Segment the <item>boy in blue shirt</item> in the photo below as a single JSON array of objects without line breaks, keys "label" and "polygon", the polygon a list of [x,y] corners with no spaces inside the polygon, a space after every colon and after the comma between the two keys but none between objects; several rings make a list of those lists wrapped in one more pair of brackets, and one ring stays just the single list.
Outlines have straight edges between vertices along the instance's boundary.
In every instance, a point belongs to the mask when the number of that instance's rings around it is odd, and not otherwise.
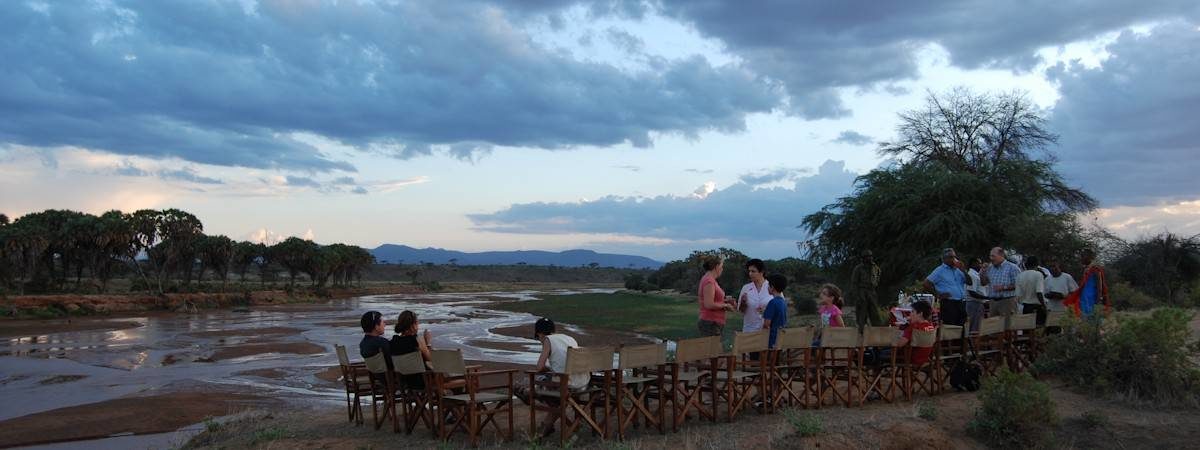
[{"label": "boy in blue shirt", "polygon": [[777,274],[771,274],[767,279],[769,288],[769,292],[773,297],[766,307],[763,313],[763,329],[769,330],[769,347],[774,349],[776,345],[776,340],[779,328],[784,328],[787,324],[787,305],[782,293],[787,288],[787,279],[783,275]]}]

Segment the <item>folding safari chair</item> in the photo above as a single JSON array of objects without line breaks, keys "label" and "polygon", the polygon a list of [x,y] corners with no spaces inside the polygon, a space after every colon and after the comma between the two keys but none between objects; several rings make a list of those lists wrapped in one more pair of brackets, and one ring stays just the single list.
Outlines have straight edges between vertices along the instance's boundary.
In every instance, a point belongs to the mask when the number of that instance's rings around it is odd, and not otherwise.
[{"label": "folding safari chair", "polygon": [[[935,395],[938,390],[938,376],[936,372],[935,360],[933,350],[937,343],[937,331],[914,330],[909,344],[903,349],[904,357],[902,362],[897,364],[897,369],[903,372],[903,387],[906,401],[911,401],[915,392],[919,393],[923,391],[930,396]],[[925,362],[918,364],[913,362],[913,351],[919,348],[925,348],[930,349],[930,356]]]},{"label": "folding safari chair", "polygon": [[[387,366],[387,357],[382,351],[372,356],[365,358],[365,365],[370,374],[371,400],[374,426],[376,430],[380,429],[385,421],[392,420],[394,431],[398,432],[400,428],[399,421],[396,409],[396,392],[398,388],[394,374]],[[381,403],[383,407],[382,411],[378,410]]]},{"label": "folding safari chair", "polygon": [[[438,428],[441,440],[446,440],[456,431],[460,430],[466,433],[472,446],[477,448],[483,429],[490,423],[502,440],[511,440],[513,436],[513,407],[514,393],[513,376],[517,371],[512,369],[488,371],[472,370],[466,365],[460,349],[449,350],[431,350],[433,378],[432,394],[436,399]],[[459,385],[453,381],[463,379],[461,393],[454,394],[450,393],[451,386]],[[507,420],[506,427],[502,428],[495,416],[504,414]],[[447,424],[448,415],[456,420],[453,424]],[[486,384],[484,380],[500,379]]]},{"label": "folding safari chair", "polygon": [[[813,326],[794,328],[785,328],[778,330],[776,349],[773,353],[773,372],[774,378],[772,390],[773,395],[772,402],[774,408],[799,405],[806,408],[810,406],[810,400],[814,397],[815,375],[813,363],[812,343],[815,331]],[[797,389],[796,383],[801,384]]]},{"label": "folding safari chair", "polygon": [[[393,370],[402,377],[391,376],[396,389],[393,391],[395,396],[394,403],[400,405],[399,412],[402,416],[406,434],[411,434],[418,422],[423,422],[428,429],[437,434],[437,422],[433,417],[432,390],[428,388],[435,382],[429,373],[420,352],[414,351],[402,355],[392,356]],[[423,386],[410,386],[403,381],[405,375],[420,375],[423,380]]]},{"label": "folding safari chair", "polygon": [[[538,411],[558,413],[557,425],[560,433],[560,446],[565,445],[569,436],[573,435],[577,429],[586,424],[591,431],[602,439],[608,439],[608,421],[611,416],[612,405],[611,398],[614,384],[613,369],[613,346],[586,348],[567,348],[565,373],[526,371],[529,376],[530,431],[537,430],[536,415]],[[589,384],[581,390],[570,390],[571,376],[589,376]],[[545,404],[537,402],[533,397],[553,399]],[[539,381],[537,377],[549,373],[551,380]],[[591,377],[591,373],[602,373],[597,377]]]},{"label": "folding safari chair", "polygon": [[[859,331],[853,327],[825,327],[822,331],[818,359],[819,368],[818,377],[818,408],[824,404],[826,398],[830,398],[834,404],[841,402],[848,408],[861,400],[858,393],[861,386],[858,363],[861,348]],[[844,392],[838,390],[838,382],[844,382],[846,387]]]},{"label": "folding safari chair", "polygon": [[[860,376],[864,381],[859,403],[865,403],[874,394],[889,404],[894,401],[897,376],[896,354],[899,349],[892,349],[899,329],[888,326],[868,326],[863,328],[863,339],[862,346],[866,349],[872,349],[873,361],[864,361],[866,350],[859,353]],[[888,355],[885,359],[879,356],[883,349],[889,349]]]},{"label": "folding safari chair", "polygon": [[675,359],[668,368],[670,374],[667,385],[672,403],[672,430],[677,431],[691,411],[695,411],[700,417],[716,422],[718,399],[714,395],[711,403],[706,407],[702,398],[705,391],[712,392],[716,390],[716,373],[719,358],[722,352],[722,344],[719,335],[677,341]]},{"label": "folding safari chair", "polygon": [[1035,332],[1037,328],[1036,313],[1020,314],[1009,316],[1006,323],[1005,344],[1008,368],[1015,372],[1022,372],[1032,365],[1033,357],[1036,350],[1037,341],[1035,337]]},{"label": "folding safari chair", "polygon": [[978,360],[987,375],[995,375],[999,367],[1005,361],[1005,332],[1006,318],[1001,316],[987,318],[982,320],[977,334],[974,338],[978,356]]},{"label": "folding safari chair", "polygon": [[761,402],[761,412],[766,412],[769,406],[769,379],[770,375],[769,338],[769,330],[761,330],[747,333],[741,332],[735,334],[732,353],[722,355],[723,367],[719,367],[716,373],[717,388],[714,397],[725,401],[728,422],[732,422],[735,416],[756,398]]},{"label": "folding safari chair", "polygon": [[348,356],[345,346],[339,344],[335,346],[345,390],[349,421],[359,425],[363,424],[363,413],[361,403],[361,397],[371,395],[372,391],[370,378],[370,374],[366,369],[365,363],[351,363]]},{"label": "folding safari chair", "polygon": [[962,326],[941,324],[937,328],[937,342],[934,348],[934,368],[938,393],[946,390],[949,383],[950,371],[965,354],[966,350],[965,346],[967,337],[966,332],[970,326],[969,321]]},{"label": "folding safari chair", "polygon": [[649,427],[655,427],[661,435],[665,430],[665,409],[669,403],[664,382],[667,375],[666,362],[666,344],[661,343],[641,345],[624,345],[618,351],[618,368],[614,370],[616,392],[614,405],[617,415],[617,434],[621,439],[625,439],[629,426],[637,426],[639,419]]}]

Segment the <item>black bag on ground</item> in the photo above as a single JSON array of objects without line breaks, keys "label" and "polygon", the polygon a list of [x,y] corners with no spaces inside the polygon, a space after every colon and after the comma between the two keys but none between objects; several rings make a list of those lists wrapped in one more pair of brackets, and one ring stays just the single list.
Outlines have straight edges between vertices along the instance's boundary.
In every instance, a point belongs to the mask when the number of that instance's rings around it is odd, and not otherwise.
[{"label": "black bag on ground", "polygon": [[964,338],[970,350],[970,355],[964,355],[959,359],[952,368],[949,377],[950,385],[958,391],[965,391],[974,392],[980,388],[980,380],[982,373],[982,367],[978,361],[978,357],[969,338],[965,337],[966,331],[964,328]]}]

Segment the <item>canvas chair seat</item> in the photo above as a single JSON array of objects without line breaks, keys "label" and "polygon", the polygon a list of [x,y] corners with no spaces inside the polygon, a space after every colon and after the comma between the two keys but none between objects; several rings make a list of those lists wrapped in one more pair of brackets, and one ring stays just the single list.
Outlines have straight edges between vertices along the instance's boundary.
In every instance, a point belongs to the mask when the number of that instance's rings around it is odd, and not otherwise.
[{"label": "canvas chair seat", "polygon": [[[601,387],[590,385],[580,389],[568,389],[568,396],[575,396],[590,393],[596,393],[602,391]],[[534,391],[535,395],[542,397],[551,397],[558,398],[562,396],[560,390],[547,389],[539,388]]]},{"label": "canvas chair seat", "polygon": [[659,378],[653,377],[649,377],[632,376],[628,377],[622,377],[622,383],[626,385],[642,384],[649,382],[655,381]]},{"label": "canvas chair seat", "polygon": [[[475,393],[475,403],[486,403],[500,401],[509,401],[513,400],[513,396],[499,393],[482,392],[482,393]],[[442,397],[443,399],[461,402],[470,402],[472,397],[468,394],[459,394],[455,395],[447,395]]]},{"label": "canvas chair seat", "polygon": [[693,371],[683,372],[681,371],[674,381],[681,382],[692,382],[708,376],[711,374],[708,372]]},{"label": "canvas chair seat", "polygon": [[724,371],[717,371],[717,380],[742,379],[761,376],[761,371],[751,371],[735,370],[731,373]]}]

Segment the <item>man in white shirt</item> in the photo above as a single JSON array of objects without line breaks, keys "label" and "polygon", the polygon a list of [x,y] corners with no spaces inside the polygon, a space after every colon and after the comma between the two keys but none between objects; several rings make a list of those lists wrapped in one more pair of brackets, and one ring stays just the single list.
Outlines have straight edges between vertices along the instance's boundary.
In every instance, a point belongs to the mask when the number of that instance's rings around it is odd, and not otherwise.
[{"label": "man in white shirt", "polygon": [[1045,322],[1046,312],[1044,294],[1045,290],[1044,285],[1045,276],[1038,268],[1038,257],[1029,255],[1024,262],[1025,270],[1018,275],[1016,281],[1016,298],[1022,307],[1021,314],[1037,313],[1037,323],[1042,326]]},{"label": "man in white shirt", "polygon": [[1063,299],[1072,292],[1077,291],[1079,287],[1073,276],[1061,270],[1061,266],[1058,260],[1052,258],[1048,264],[1050,272],[1050,276],[1045,279],[1045,297],[1047,300],[1047,310],[1056,312],[1065,311],[1063,304]]},{"label": "man in white shirt", "polygon": [[760,331],[763,327],[763,312],[773,297],[769,292],[769,284],[765,278],[765,263],[760,259],[751,259],[745,264],[751,281],[743,286],[738,297],[738,309],[743,315],[743,332]]}]

